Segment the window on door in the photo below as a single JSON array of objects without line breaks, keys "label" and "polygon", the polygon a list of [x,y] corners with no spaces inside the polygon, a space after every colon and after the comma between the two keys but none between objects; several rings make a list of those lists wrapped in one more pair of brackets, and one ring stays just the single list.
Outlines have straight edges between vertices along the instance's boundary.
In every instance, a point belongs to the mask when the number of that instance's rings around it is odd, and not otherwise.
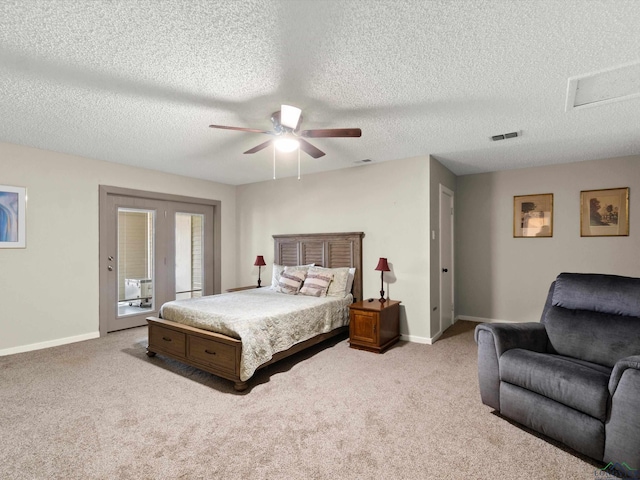
[{"label": "window on door", "polygon": [[118,238],[117,253],[118,265],[117,269],[118,275],[118,316],[141,314],[141,310],[148,312],[153,310],[154,297],[153,293],[154,279],[154,237],[155,211],[120,207],[118,211]]},{"label": "window on door", "polygon": [[202,297],[204,264],[203,248],[204,236],[204,215],[178,212],[175,215],[175,270],[176,300]]}]

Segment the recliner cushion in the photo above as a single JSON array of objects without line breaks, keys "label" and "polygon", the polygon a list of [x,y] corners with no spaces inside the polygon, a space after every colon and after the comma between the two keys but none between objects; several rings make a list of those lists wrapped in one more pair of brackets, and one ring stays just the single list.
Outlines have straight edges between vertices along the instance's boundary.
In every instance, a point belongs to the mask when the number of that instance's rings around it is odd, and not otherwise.
[{"label": "recliner cushion", "polygon": [[600,369],[589,366],[588,362],[576,362],[561,356],[535,352],[522,349],[513,349],[504,353],[499,360],[500,376],[501,380],[536,393],[575,409],[605,422],[609,397],[608,384],[610,374],[604,372]]}]

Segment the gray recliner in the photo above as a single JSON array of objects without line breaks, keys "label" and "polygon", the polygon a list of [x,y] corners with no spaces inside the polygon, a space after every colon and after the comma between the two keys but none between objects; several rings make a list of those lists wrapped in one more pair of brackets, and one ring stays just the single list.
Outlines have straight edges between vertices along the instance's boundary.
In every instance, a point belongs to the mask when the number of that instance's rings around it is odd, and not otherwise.
[{"label": "gray recliner", "polygon": [[498,411],[504,416],[563,443],[581,453],[603,462],[625,463],[635,469],[640,469],[640,279],[610,275],[562,273],[551,285],[540,323],[481,324],[476,327],[475,338],[478,345],[478,373],[482,402]]}]

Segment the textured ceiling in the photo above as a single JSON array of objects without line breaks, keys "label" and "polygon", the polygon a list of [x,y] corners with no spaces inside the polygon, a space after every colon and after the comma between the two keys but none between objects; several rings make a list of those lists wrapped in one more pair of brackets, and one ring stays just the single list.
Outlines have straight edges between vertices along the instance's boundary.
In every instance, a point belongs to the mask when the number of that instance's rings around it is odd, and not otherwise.
[{"label": "textured ceiling", "polygon": [[[360,127],[362,138],[318,138],[311,142],[328,154],[318,160],[302,154],[302,174],[356,166],[362,158],[380,162],[431,154],[458,175],[514,168],[640,154],[640,98],[564,112],[568,78],[640,60],[640,2],[633,0],[548,0],[426,1],[338,0],[334,1],[74,0],[0,0],[0,141],[234,184],[271,179],[273,149],[248,156],[241,153],[270,138],[265,135],[207,128],[212,123],[270,130],[269,115],[285,102],[303,109],[303,129]],[[278,154],[278,177],[296,175],[295,154]],[[491,135],[522,130],[521,138],[491,143]]]}]

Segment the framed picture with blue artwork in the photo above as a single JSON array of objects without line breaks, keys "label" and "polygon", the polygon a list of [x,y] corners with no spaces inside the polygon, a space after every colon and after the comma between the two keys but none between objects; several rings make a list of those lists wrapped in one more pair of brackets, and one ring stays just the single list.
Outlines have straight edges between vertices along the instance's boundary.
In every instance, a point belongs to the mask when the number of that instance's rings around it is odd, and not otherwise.
[{"label": "framed picture with blue artwork", "polygon": [[26,188],[2,185],[0,185],[0,248],[26,248]]}]

